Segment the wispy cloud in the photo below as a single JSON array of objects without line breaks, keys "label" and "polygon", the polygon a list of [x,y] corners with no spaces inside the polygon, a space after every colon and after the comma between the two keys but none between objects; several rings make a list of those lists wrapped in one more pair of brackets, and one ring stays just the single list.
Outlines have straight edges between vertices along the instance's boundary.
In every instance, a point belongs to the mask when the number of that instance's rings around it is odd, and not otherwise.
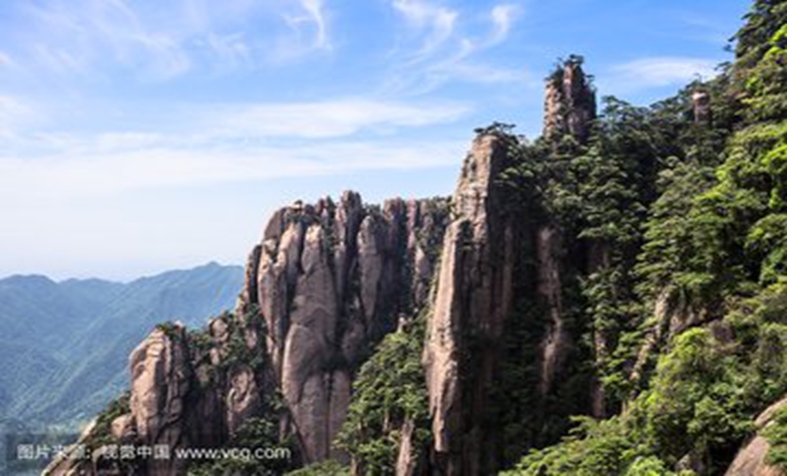
[{"label": "wispy cloud", "polygon": [[14,97],[6,95],[0,95],[0,138],[8,140],[8,139],[15,138],[19,130],[35,119],[36,115],[34,108],[30,105],[23,101]]},{"label": "wispy cloud", "polygon": [[[47,3],[25,5],[23,9],[30,21],[16,43],[24,57],[29,57],[28,65],[64,74],[81,74],[92,77],[105,70],[119,67],[144,80],[167,80],[198,69],[228,70],[234,68],[259,66],[284,57],[290,58],[331,49],[327,11],[324,0],[300,0],[292,2],[269,2],[229,1],[220,4],[198,0],[179,0],[151,6],[124,0],[76,0],[72,2],[55,0]],[[5,62],[0,55],[0,67]]]},{"label": "wispy cloud", "polygon": [[37,196],[61,198],[79,196],[93,196],[156,187],[189,186],[227,182],[348,173],[362,170],[401,169],[454,165],[465,144],[460,142],[440,141],[413,142],[407,145],[392,141],[381,140],[318,144],[294,147],[246,147],[241,150],[229,150],[222,148],[190,150],[172,149],[164,147],[84,155],[65,152],[32,160],[18,159],[0,159],[0,196],[17,198]]},{"label": "wispy cloud", "polygon": [[0,52],[0,68],[5,68],[10,67],[14,65],[14,61],[8,53],[1,51]]},{"label": "wispy cloud", "polygon": [[219,60],[218,64],[223,68],[235,69],[241,66],[251,65],[253,62],[251,50],[249,46],[244,39],[244,35],[240,32],[225,34],[218,34],[211,32],[206,35],[205,42]]},{"label": "wispy cloud", "polygon": [[331,45],[328,37],[326,17],[323,0],[300,0],[301,4],[314,26],[315,31],[313,45],[316,48],[321,49],[330,48]]},{"label": "wispy cloud", "polygon": [[399,52],[401,62],[393,69],[387,88],[396,91],[406,91],[410,94],[426,93],[450,81],[460,81],[486,83],[524,80],[524,72],[498,67],[477,58],[482,53],[502,43],[510,36],[515,20],[522,10],[514,4],[498,4],[480,16],[487,28],[485,32],[468,31],[470,25],[477,23],[477,15],[468,14],[428,0],[392,0],[392,6],[402,16],[421,44],[411,52]]},{"label": "wispy cloud", "polygon": [[349,136],[363,130],[390,130],[394,128],[424,126],[455,121],[468,111],[468,106],[449,103],[407,103],[373,100],[360,98],[303,103],[250,105],[239,108],[230,106],[214,108],[207,116],[211,124],[218,124],[221,135],[242,135],[254,137],[280,137],[325,138]]},{"label": "wispy cloud", "polygon": [[[0,194],[42,194],[46,196],[78,196],[110,193],[146,187],[175,186],[304,175],[320,175],[372,169],[408,168],[452,164],[461,150],[456,143],[415,141],[403,146],[395,133],[402,128],[417,126],[435,126],[455,121],[469,110],[465,105],[432,103],[401,103],[360,98],[350,99],[308,103],[193,106],[174,112],[167,122],[178,125],[168,130],[84,133],[71,131],[30,133],[0,150]],[[10,117],[22,111],[22,106],[7,98],[0,97],[0,106]],[[0,115],[0,133],[5,116]]]},{"label": "wispy cloud", "polygon": [[297,2],[292,2],[289,8],[283,13],[283,17],[292,34],[279,37],[274,47],[270,49],[270,55],[276,61],[290,60],[294,58],[299,58],[313,51],[329,52],[333,49],[328,26],[328,13],[326,9],[324,0],[297,0]]},{"label": "wispy cloud", "polygon": [[490,35],[491,43],[497,43],[506,39],[511,30],[514,22],[521,11],[520,7],[512,4],[503,4],[493,7],[490,14],[494,29]]},{"label": "wispy cloud", "polygon": [[94,73],[92,66],[104,64],[108,60],[123,67],[136,70],[140,76],[158,79],[173,77],[190,70],[191,62],[178,38],[168,31],[151,29],[123,0],[114,0],[106,2],[84,1],[73,4],[54,3],[45,5],[29,5],[28,10],[38,28],[34,40],[33,53],[40,66],[62,73]]},{"label": "wispy cloud", "polygon": [[420,0],[394,0],[392,4],[393,8],[398,11],[421,38],[422,43],[411,59],[414,63],[425,58],[432,54],[452,36],[458,15],[457,11],[441,6],[433,5],[426,1]]},{"label": "wispy cloud", "polygon": [[685,38],[691,40],[699,40],[716,46],[725,45],[732,35],[731,31],[724,27],[724,22],[709,16],[708,10],[701,13],[687,12],[683,12],[677,15],[677,20],[685,26],[680,31],[680,35]]},{"label": "wispy cloud", "polygon": [[650,88],[685,84],[697,78],[709,79],[717,75],[715,68],[719,61],[710,59],[682,57],[655,57],[651,58],[644,58],[613,66],[607,79],[602,81],[615,89],[627,92]]}]

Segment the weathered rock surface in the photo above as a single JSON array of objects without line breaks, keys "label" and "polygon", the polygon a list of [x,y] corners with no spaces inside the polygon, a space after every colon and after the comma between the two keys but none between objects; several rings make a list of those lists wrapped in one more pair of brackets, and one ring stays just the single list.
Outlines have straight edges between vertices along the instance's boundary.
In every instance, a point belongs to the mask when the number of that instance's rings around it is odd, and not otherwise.
[{"label": "weathered rock surface", "polygon": [[[504,321],[509,316],[512,297],[514,254],[513,224],[505,220],[502,213],[503,199],[494,179],[510,164],[505,145],[498,135],[477,136],[465,161],[454,197],[455,219],[449,226],[445,237],[433,311],[428,322],[426,343],[423,358],[426,373],[430,410],[433,421],[434,449],[439,471],[449,474],[486,474],[495,469],[494,454],[489,445],[492,440],[483,421],[489,405],[488,392],[493,383]],[[471,333],[474,337],[473,343],[467,339]]]},{"label": "weathered rock surface", "polygon": [[733,462],[725,473],[725,476],[784,476],[784,472],[778,468],[767,464],[767,457],[770,450],[771,446],[767,439],[762,435],[762,430],[766,428],[771,423],[777,412],[787,407],[787,398],[784,398],[769,407],[756,418],[755,425],[759,433],[748,441],[736,456]]},{"label": "weathered rock surface", "polygon": [[[82,439],[93,442],[107,437],[114,441],[152,447],[166,445],[171,452],[184,447],[211,448],[226,444],[250,418],[261,415],[273,394],[280,391],[287,411],[279,415],[282,439],[292,435],[300,448],[296,460],[308,463],[345,456],[332,445],[347,416],[353,375],[385,334],[396,329],[401,316],[410,316],[425,305],[449,213],[448,199],[389,200],[380,208],[363,204],[359,195],[348,191],[337,204],[326,198],[311,206],[298,202],[275,213],[266,228],[263,241],[252,249],[247,264],[245,281],[235,314],[212,318],[205,332],[192,336],[179,324],[159,326],[135,349],[130,358],[131,385],[129,413],[114,418],[105,433],[93,427]],[[48,474],[98,474],[101,470],[123,471],[101,456],[102,448],[96,448],[94,460],[80,462],[60,461],[52,464]],[[167,475],[184,474],[188,461],[174,459],[138,461],[134,474]]]},{"label": "weathered rock surface", "polygon": [[395,329],[400,314],[409,314],[424,305],[437,256],[434,249],[442,238],[447,214],[447,202],[443,200],[404,201],[400,199],[388,200],[381,209],[365,206],[358,194],[346,192],[337,205],[329,199],[320,200],[314,205],[295,204],[276,213],[266,228],[262,243],[250,254],[245,288],[241,294],[240,309],[255,309],[268,330],[266,346],[277,381],[289,410],[285,432],[292,432],[300,444],[304,460],[309,463],[344,456],[331,446],[344,421],[349,404],[352,376],[382,336]]},{"label": "weathered rock surface", "polygon": [[705,90],[696,90],[691,96],[693,116],[694,122],[697,124],[705,124],[711,121],[710,115],[711,111],[710,104],[710,95]]},{"label": "weathered rock surface", "polygon": [[567,60],[561,69],[548,79],[545,96],[544,137],[548,139],[567,134],[572,136],[582,143],[586,141],[589,135],[591,123],[596,116],[596,105],[595,94],[581,66],[581,60]]},{"label": "weathered rock surface", "polygon": [[395,470],[396,476],[410,476],[416,473],[418,462],[416,457],[414,457],[414,452],[418,449],[414,447],[414,440],[415,425],[412,420],[406,419],[401,428],[400,433],[401,433]]},{"label": "weathered rock surface", "polygon": [[182,414],[183,410],[183,400],[188,390],[190,369],[188,352],[184,347],[184,332],[182,328],[175,328],[169,336],[164,329],[156,329],[135,349],[130,358],[131,374],[131,410],[134,415],[139,435],[146,440],[157,441],[167,429],[167,421]]},{"label": "weathered rock surface", "polygon": [[[666,286],[658,295],[653,306],[653,313],[655,325],[649,328],[645,334],[634,362],[629,373],[629,377],[632,382],[638,382],[645,378],[654,365],[652,358],[658,354],[658,349],[673,338],[689,328],[708,323],[709,319],[704,310],[697,310],[680,295],[673,286]],[[720,330],[712,324],[711,329]]]},{"label": "weathered rock surface", "polygon": [[569,345],[569,336],[565,329],[563,319],[562,290],[558,255],[560,251],[560,238],[559,233],[553,226],[547,225],[539,228],[536,238],[536,254],[538,265],[538,272],[537,289],[547,306],[549,318],[545,337],[541,344],[541,371],[539,381],[539,392],[544,396],[548,394],[552,388],[554,380],[566,356],[566,350]]},{"label": "weathered rock surface", "polygon": [[77,440],[76,444],[69,448],[53,460],[42,472],[42,476],[74,476],[86,474],[95,474],[95,469],[91,463],[81,459],[77,453],[80,445],[83,445],[96,428],[97,420],[93,419],[84,429]]}]

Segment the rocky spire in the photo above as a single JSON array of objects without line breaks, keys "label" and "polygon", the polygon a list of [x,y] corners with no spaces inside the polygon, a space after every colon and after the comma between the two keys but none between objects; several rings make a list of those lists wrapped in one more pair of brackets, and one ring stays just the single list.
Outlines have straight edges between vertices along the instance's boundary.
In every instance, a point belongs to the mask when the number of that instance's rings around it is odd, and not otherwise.
[{"label": "rocky spire", "polygon": [[589,136],[591,122],[596,118],[596,105],[595,92],[591,84],[591,80],[582,70],[583,58],[579,56],[571,55],[568,60],[564,61],[547,80],[545,95],[544,137],[551,139],[558,138],[569,133],[581,143],[586,142]]},{"label": "rocky spire", "polygon": [[[507,221],[502,212],[503,198],[496,178],[509,163],[506,144],[502,138],[494,134],[483,134],[476,138],[465,161],[454,197],[455,218],[446,231],[433,309],[428,322],[427,335],[423,358],[425,368],[434,441],[435,462],[441,474],[452,475],[490,474],[497,469],[493,435],[487,433],[485,418],[490,406],[488,390],[492,387],[498,366],[501,338],[512,301],[512,277],[514,265],[515,241],[512,231],[513,224]],[[472,354],[472,360],[462,357]]]},{"label": "rocky spire", "polygon": [[691,97],[694,123],[698,124],[707,124],[710,120],[710,95],[704,90],[698,89],[693,92]]},{"label": "rocky spire", "polygon": [[256,309],[267,330],[267,351],[290,418],[282,428],[298,441],[305,463],[345,457],[332,445],[345,419],[350,401],[351,380],[375,344],[388,332],[395,330],[400,314],[413,312],[424,305],[436,258],[435,253],[424,248],[428,242],[442,239],[448,207],[447,201],[440,199],[414,201],[388,200],[381,207],[365,206],[357,193],[346,192],[337,204],[326,198],[313,205],[297,204],[277,212],[268,224],[261,246],[253,248],[248,264],[246,288],[241,295],[240,309]]},{"label": "rocky spire", "polygon": [[[159,325],[140,345],[130,357],[131,387],[128,410],[111,422],[113,441],[143,445],[166,445],[172,450],[189,446],[215,448],[227,443],[249,419],[272,411],[272,396],[280,392],[286,410],[278,415],[282,439],[296,442],[295,462],[307,464],[331,458],[345,461],[346,456],[333,445],[346,417],[350,400],[351,382],[359,368],[385,334],[396,329],[400,315],[414,315],[426,302],[437,258],[436,245],[442,241],[449,214],[449,201],[441,198],[414,200],[391,199],[381,206],[365,205],[357,193],[346,192],[337,203],[325,198],[312,205],[298,202],[275,213],[268,223],[261,243],[253,247],[246,264],[246,280],[235,312],[212,319],[207,330],[192,336],[180,324]],[[100,474],[104,471],[122,472],[115,461],[100,458],[84,461],[59,460],[49,466],[46,475]],[[185,475],[187,460],[136,461],[139,474],[164,475]],[[109,438],[107,430],[92,426],[82,440],[93,442]],[[411,467],[406,447],[402,456],[402,467]]]}]

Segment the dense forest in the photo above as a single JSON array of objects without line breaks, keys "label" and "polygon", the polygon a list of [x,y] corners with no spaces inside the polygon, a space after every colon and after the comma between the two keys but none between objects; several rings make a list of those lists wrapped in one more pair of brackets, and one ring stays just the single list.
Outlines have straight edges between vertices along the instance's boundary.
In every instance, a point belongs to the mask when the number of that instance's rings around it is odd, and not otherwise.
[{"label": "dense forest", "polygon": [[[576,263],[563,280],[573,334],[579,337],[571,359],[572,377],[547,405],[559,409],[553,422],[538,421],[527,390],[532,374],[527,356],[537,305],[520,302],[521,325],[507,336],[508,345],[524,358],[510,360],[499,381],[503,400],[499,431],[505,433],[505,455],[511,474],[582,475],[721,474],[727,469],[741,444],[757,430],[753,420],[761,411],[787,394],[787,64],[787,2],[756,1],[733,41],[735,62],[721,65],[717,78],[688,85],[679,94],[648,107],[636,107],[608,96],[585,138],[565,129],[530,142],[513,134],[511,126],[496,124],[480,132],[503,136],[516,163],[499,177],[508,188],[506,210],[523,220],[551,219],[561,232],[565,254],[579,257],[582,249],[593,248],[594,263]],[[416,325],[409,335],[391,334],[362,369],[344,435],[345,449],[369,467],[369,474],[386,474],[393,465],[392,434],[384,431],[383,417],[399,413],[423,422],[429,419],[424,395],[419,395],[418,352],[423,333]],[[787,411],[779,411],[763,433],[771,445],[768,462],[787,470]],[[563,417],[568,409],[583,409],[587,397],[576,393],[593,379],[599,395],[586,416]],[[580,56],[562,61],[548,81],[561,81],[566,63],[582,64]]]}]

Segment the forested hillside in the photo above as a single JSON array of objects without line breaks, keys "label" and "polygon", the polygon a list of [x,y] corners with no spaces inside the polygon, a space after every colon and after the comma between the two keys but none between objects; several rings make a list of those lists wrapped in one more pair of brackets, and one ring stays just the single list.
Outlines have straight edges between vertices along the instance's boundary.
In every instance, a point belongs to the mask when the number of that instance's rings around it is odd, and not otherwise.
[{"label": "forested hillside", "polygon": [[57,283],[43,276],[15,276],[0,280],[0,324],[4,330],[0,338],[0,420],[12,419],[29,425],[66,424],[86,419],[124,388],[126,359],[135,344],[161,320],[178,319],[193,325],[200,325],[207,316],[233,307],[242,278],[242,270],[238,267],[225,267],[214,263],[191,270],[175,271],[137,280],[127,284],[98,280],[68,280]]}]

